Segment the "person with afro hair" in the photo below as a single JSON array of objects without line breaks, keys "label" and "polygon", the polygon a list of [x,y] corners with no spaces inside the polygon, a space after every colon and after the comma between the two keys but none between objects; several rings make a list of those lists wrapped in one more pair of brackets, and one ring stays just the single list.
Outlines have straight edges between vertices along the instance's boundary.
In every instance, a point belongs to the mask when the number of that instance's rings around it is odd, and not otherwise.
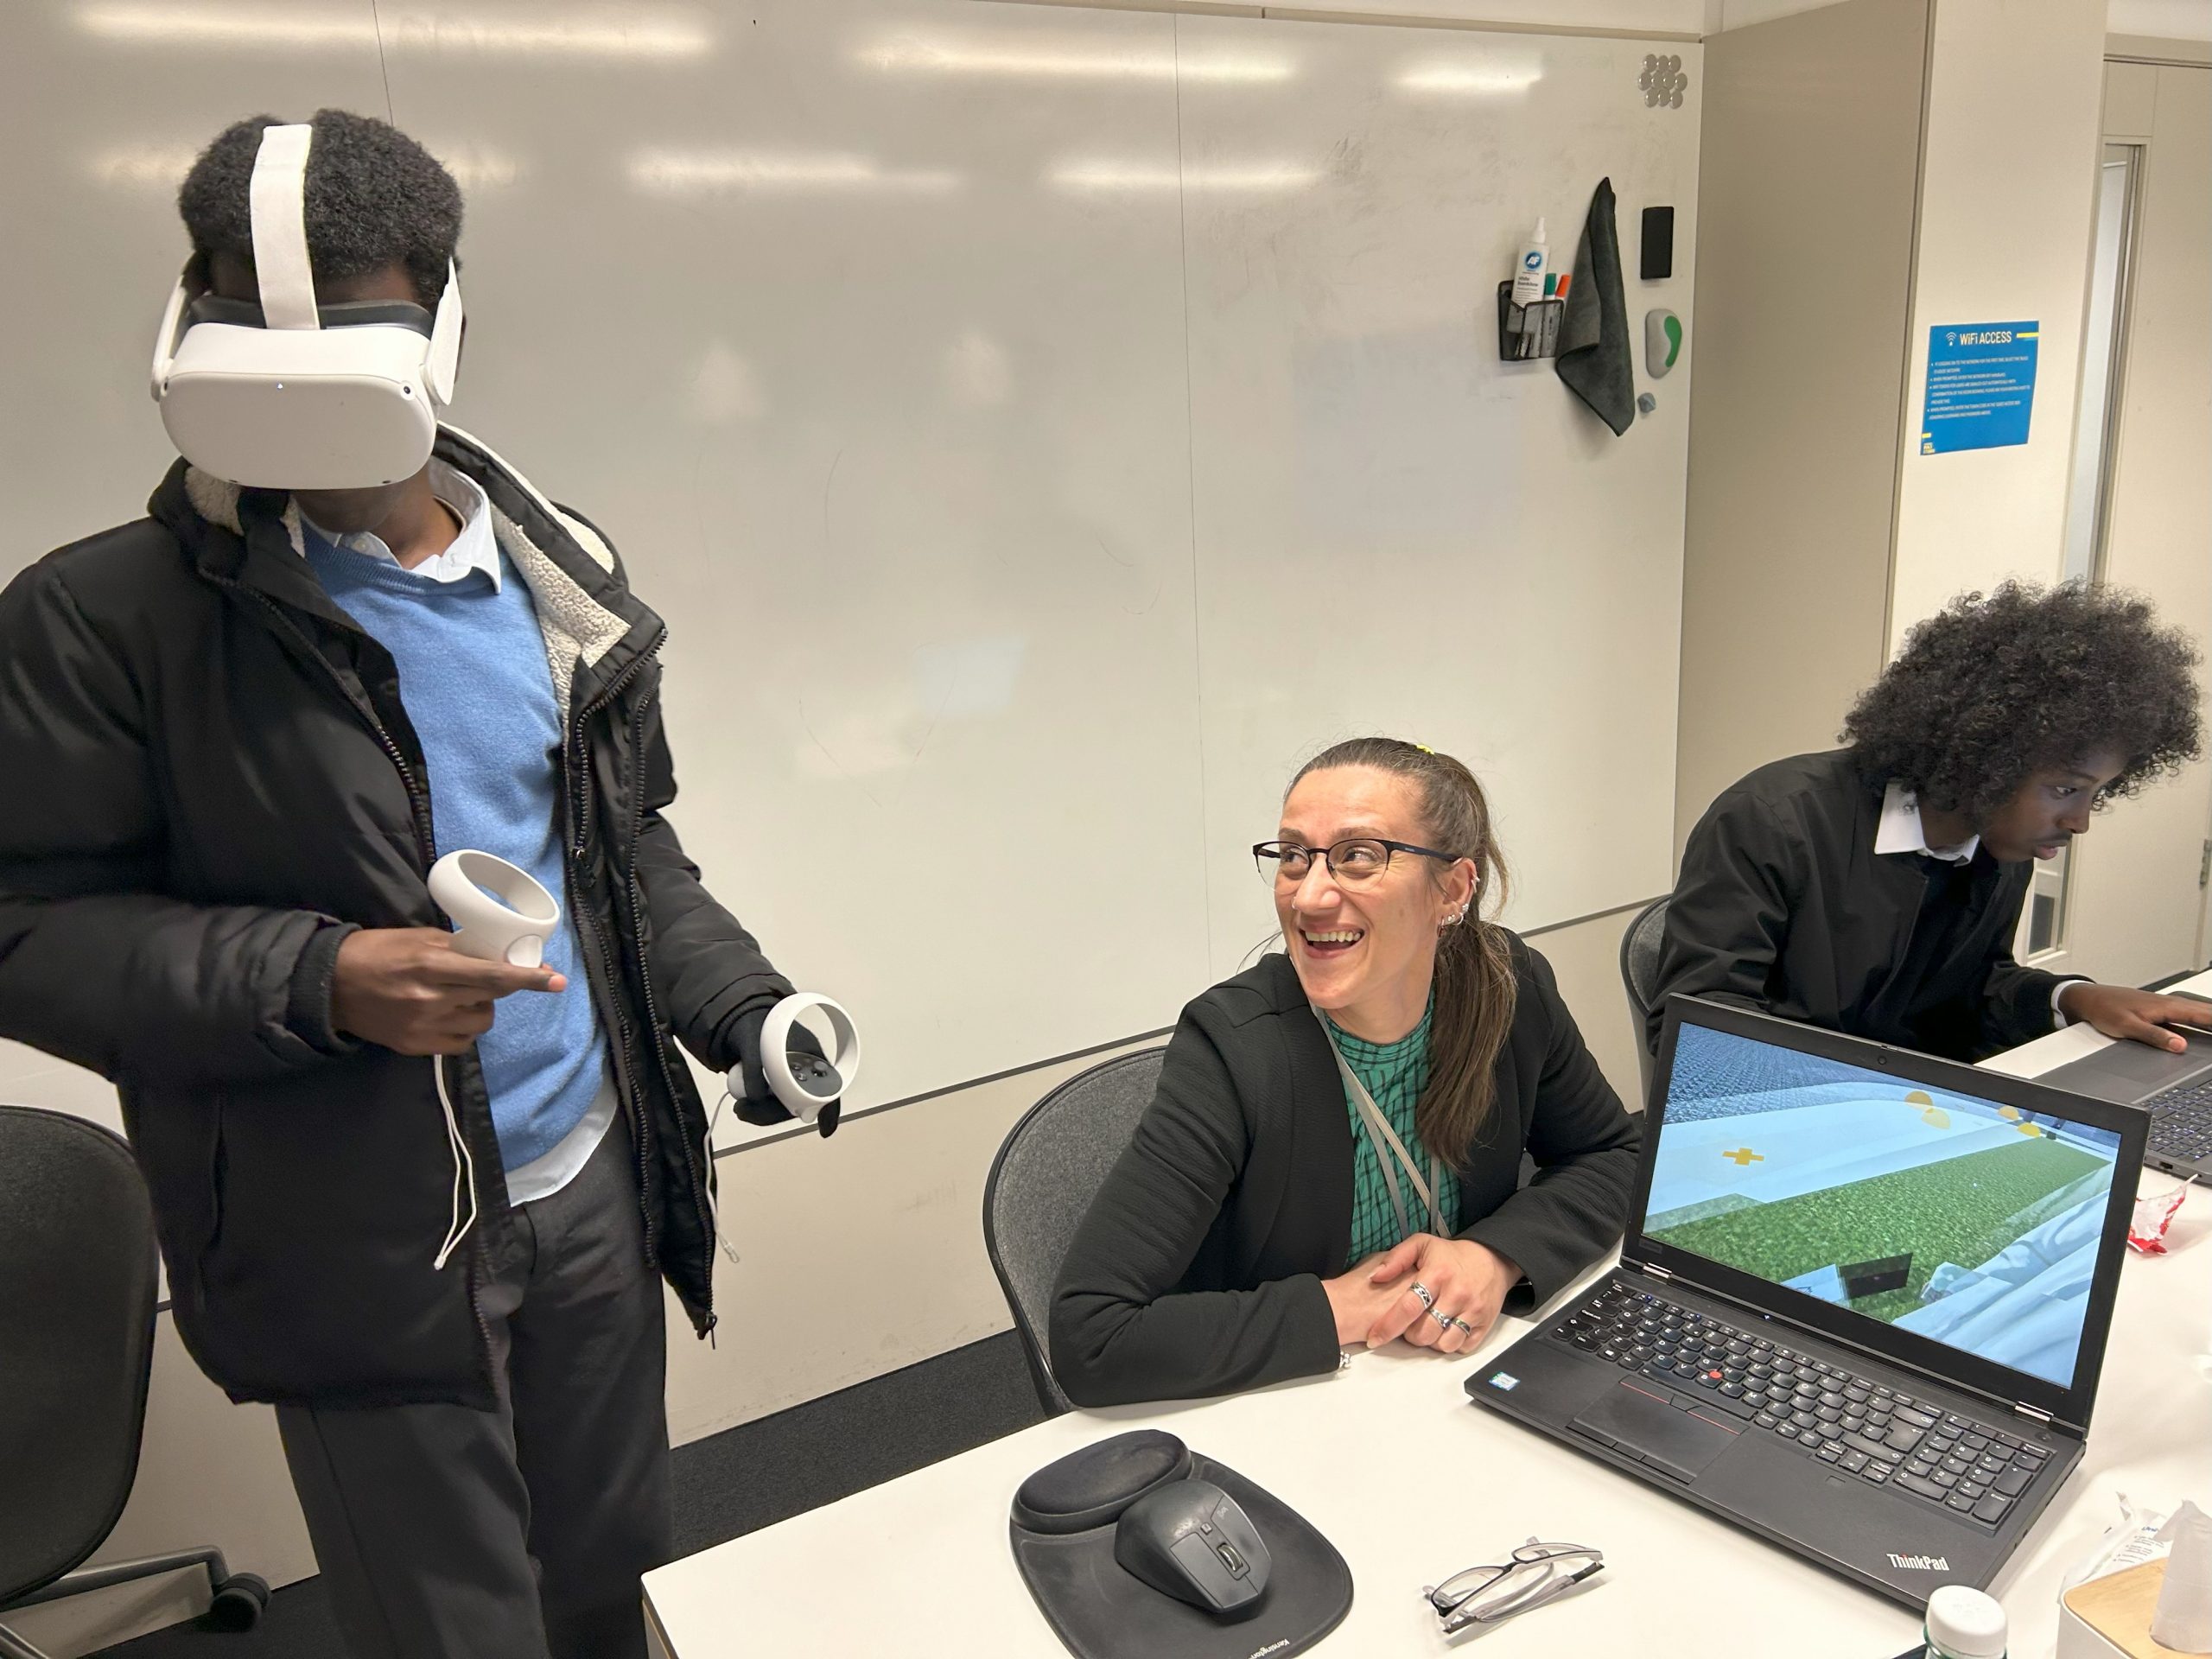
[{"label": "person with afro hair", "polygon": [[[178,1332],[195,1362],[235,1400],[270,1402],[329,1599],[353,1659],[643,1659],[640,1576],[672,1553],[664,1283],[702,1338],[712,1330],[715,1225],[709,1116],[678,1045],[742,1093],[741,1116],[788,1117],[760,1077],[762,1026],[791,988],[704,884],[664,814],[677,789],[660,699],[662,620],[634,594],[607,538],[467,434],[441,427],[425,465],[404,479],[359,488],[246,488],[179,458],[139,518],[47,554],[0,591],[0,776],[23,781],[0,821],[0,1033],[112,1078],[155,1209]],[[428,322],[454,269],[463,200],[452,176],[420,143],[379,119],[328,110],[314,117],[301,197],[316,306],[339,327],[365,302]],[[252,184],[270,117],[219,134],[181,184],[188,296],[250,313],[258,303]],[[562,911],[528,965],[463,955],[425,880],[435,860],[464,848],[521,865]]]},{"label": "person with afro hair", "polygon": [[[1973,1061],[2077,1020],[2110,1036],[2179,1051],[2185,1043],[2164,1021],[2202,1021],[2202,1004],[2023,967],[2011,950],[2036,861],[2056,858],[2102,808],[2178,771],[2201,751],[2197,652],[2183,632],[2159,626],[2148,602],[2123,592],[2070,582],[2047,588],[2010,582],[1987,594],[1969,594],[1912,629],[1901,652],[1848,714],[1840,749],[1780,760],[1758,768],[1720,794],[1691,834],[1667,915],[1657,974],[1661,995],[1687,993],[1948,1058]],[[1649,1016],[1646,1039],[1656,1050],[1662,1019]]]}]

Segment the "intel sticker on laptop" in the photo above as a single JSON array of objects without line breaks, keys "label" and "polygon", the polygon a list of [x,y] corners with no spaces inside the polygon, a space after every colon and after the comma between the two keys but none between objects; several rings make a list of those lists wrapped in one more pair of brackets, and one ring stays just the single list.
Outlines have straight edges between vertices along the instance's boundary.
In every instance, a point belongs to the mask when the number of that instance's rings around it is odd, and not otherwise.
[{"label": "intel sticker on laptop", "polygon": [[1489,1380],[1491,1386],[1502,1391],[1510,1391],[1517,1387],[1518,1378],[1508,1373],[1502,1371],[1494,1374]]}]

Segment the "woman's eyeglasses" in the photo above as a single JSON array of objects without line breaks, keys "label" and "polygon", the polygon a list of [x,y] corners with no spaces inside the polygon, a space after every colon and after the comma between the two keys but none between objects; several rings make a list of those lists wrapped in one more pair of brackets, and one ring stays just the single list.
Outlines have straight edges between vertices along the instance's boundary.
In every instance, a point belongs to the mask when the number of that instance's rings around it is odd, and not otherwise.
[{"label": "woman's eyeglasses", "polygon": [[1295,886],[1304,880],[1316,858],[1321,861],[1337,883],[1352,888],[1372,883],[1387,871],[1395,855],[1403,854],[1455,863],[1457,855],[1397,841],[1372,837],[1352,837],[1321,849],[1282,841],[1260,842],[1252,848],[1255,864],[1262,876],[1278,886]]},{"label": "woman's eyeglasses", "polygon": [[1533,1539],[1513,1551],[1508,1563],[1473,1567],[1454,1574],[1439,1586],[1424,1587],[1423,1594],[1436,1612],[1445,1634],[1452,1634],[1471,1624],[1494,1624],[1544,1605],[1604,1567],[1602,1551],[1573,1543],[1540,1541]]}]

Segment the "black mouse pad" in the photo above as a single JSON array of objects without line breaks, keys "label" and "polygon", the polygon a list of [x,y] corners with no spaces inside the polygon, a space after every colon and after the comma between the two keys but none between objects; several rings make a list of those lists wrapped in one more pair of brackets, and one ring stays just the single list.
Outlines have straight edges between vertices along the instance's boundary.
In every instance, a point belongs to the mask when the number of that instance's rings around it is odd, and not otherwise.
[{"label": "black mouse pad", "polygon": [[1009,1524],[1016,1565],[1044,1617],[1077,1659],[1249,1659],[1255,1654],[1285,1659],[1317,1643],[1339,1624],[1352,1605],[1352,1576],[1340,1554],[1309,1522],[1232,1468],[1193,1453],[1192,1477],[1217,1484],[1242,1506],[1268,1546],[1272,1565],[1266,1596],[1255,1613],[1224,1621],[1159,1592],[1132,1575],[1114,1559],[1114,1524],[1054,1536]]}]

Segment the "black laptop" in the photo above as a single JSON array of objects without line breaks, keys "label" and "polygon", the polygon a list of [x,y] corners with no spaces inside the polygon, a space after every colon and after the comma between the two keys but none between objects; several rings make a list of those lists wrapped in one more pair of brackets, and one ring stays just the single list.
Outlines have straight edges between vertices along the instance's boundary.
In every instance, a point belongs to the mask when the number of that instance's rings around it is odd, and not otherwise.
[{"label": "black laptop", "polygon": [[[2178,1054],[2133,1042],[2115,1042],[2037,1077],[2043,1085],[2139,1108],[2150,1113],[2145,1160],[2152,1166],[2185,1178],[2212,1179],[2212,1038],[2186,1032],[2187,1049]],[[2212,1001],[2182,991],[2171,994],[2207,1001],[2206,1022],[2212,1026]]]},{"label": "black laptop", "polygon": [[2140,1111],[1793,1023],[1676,995],[1669,1003],[1620,1267],[1468,1377],[1466,1391],[1481,1404],[1916,1609],[1942,1583],[1986,1586],[2081,1458],[2106,1344],[2146,1122]]}]

